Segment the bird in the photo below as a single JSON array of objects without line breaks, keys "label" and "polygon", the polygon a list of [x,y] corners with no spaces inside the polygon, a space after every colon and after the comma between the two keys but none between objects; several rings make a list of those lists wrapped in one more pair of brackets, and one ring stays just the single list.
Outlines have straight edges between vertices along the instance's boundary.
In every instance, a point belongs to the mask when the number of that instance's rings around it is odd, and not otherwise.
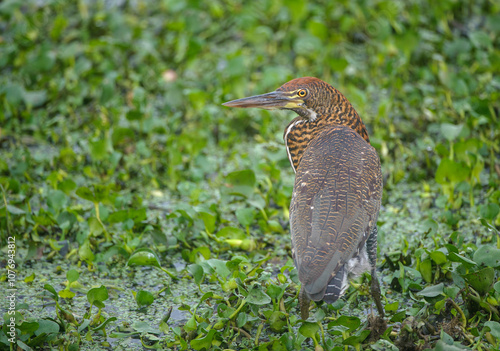
[{"label": "bird", "polygon": [[239,99],[223,103],[226,107],[290,110],[298,115],[285,128],[283,137],[289,161],[295,174],[295,179],[289,214],[293,258],[301,285],[299,300],[301,318],[305,320],[309,317],[310,300],[333,303],[345,293],[348,287],[348,279],[370,270],[371,276],[371,293],[380,317],[385,317],[381,299],[381,293],[376,271],[377,247],[377,220],[381,204],[383,183],[380,160],[377,151],[371,145],[367,129],[353,106],[340,91],[329,84],[315,77],[303,77],[291,80],[273,92]]}]

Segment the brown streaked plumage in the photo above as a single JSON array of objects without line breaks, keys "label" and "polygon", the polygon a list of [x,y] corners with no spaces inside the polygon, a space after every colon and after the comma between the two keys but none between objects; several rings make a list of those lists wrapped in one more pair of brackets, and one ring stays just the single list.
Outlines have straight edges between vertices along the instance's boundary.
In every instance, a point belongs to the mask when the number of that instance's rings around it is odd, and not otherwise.
[{"label": "brown streaked plumage", "polygon": [[380,316],[384,315],[380,297],[380,290],[376,273],[377,229],[376,224],[382,196],[382,179],[380,162],[377,152],[369,143],[368,133],[358,114],[346,98],[336,88],[316,78],[306,77],[292,80],[271,93],[235,100],[223,105],[235,107],[258,107],[268,109],[291,109],[299,115],[285,128],[284,139],[289,159],[296,175],[290,210],[290,224],[292,240],[292,253],[302,285],[300,296],[302,317],[307,318],[309,311],[309,300],[335,302],[347,289],[347,277],[370,270],[372,275],[372,294]]}]

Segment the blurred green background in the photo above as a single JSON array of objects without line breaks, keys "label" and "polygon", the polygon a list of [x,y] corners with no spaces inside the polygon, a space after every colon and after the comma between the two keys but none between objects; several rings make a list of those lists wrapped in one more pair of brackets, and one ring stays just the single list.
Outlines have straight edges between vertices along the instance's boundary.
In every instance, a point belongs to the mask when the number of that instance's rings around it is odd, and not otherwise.
[{"label": "blurred green background", "polygon": [[[146,342],[159,346],[198,349],[280,347],[291,350],[318,347],[320,341],[325,349],[396,347],[455,347],[452,341],[481,348],[498,347],[500,284],[493,286],[499,275],[498,230],[500,223],[500,5],[497,1],[423,0],[401,1],[279,1],[264,0],[162,1],[61,1],[7,0],[0,3],[0,180],[2,195],[0,219],[2,262],[7,262],[7,236],[16,236],[17,283],[31,295],[47,294],[57,306],[51,310],[41,306],[39,300],[23,300],[17,318],[22,349],[44,345],[71,347],[107,347],[106,329],[113,331],[111,345],[130,348],[138,333],[156,336]],[[351,307],[358,299],[369,305],[366,288],[352,289],[346,306],[321,306],[314,318],[319,324],[297,320],[295,292],[298,284],[289,256],[288,209],[294,178],[282,140],[282,132],[294,115],[284,112],[222,108],[224,101],[272,91],[287,81],[300,76],[316,76],[335,86],[351,101],[369,130],[371,142],[381,157],[384,179],[384,196],[379,225],[380,266],[390,328],[376,344],[368,342],[362,307]],[[92,301],[104,302],[88,292],[99,286],[118,286],[119,290],[106,304],[128,299],[147,310],[140,312],[156,330],[135,325],[129,335],[118,328],[122,319],[136,320],[134,308],[107,310]],[[126,264],[143,266],[154,278],[142,287],[152,293],[154,303],[139,298],[135,269]],[[198,312],[189,307],[209,291],[216,295],[204,299],[227,306],[214,312],[202,301]],[[435,317],[443,328],[428,329],[429,340],[416,337],[423,327],[414,320],[436,325]],[[81,304],[82,314],[70,317],[64,303]],[[336,313],[352,315],[356,323],[329,317]],[[492,261],[482,262],[475,252],[487,249]],[[444,322],[458,324],[458,333],[444,327]],[[175,319],[163,318],[170,307],[174,307]],[[436,289],[415,297],[429,283]],[[470,274],[488,282],[482,289]],[[0,342],[8,345],[2,328]],[[147,266],[161,266],[162,270],[148,270]],[[414,311],[405,308],[410,298]],[[323,322],[324,334],[315,329]],[[274,304],[268,312],[264,302]]]}]

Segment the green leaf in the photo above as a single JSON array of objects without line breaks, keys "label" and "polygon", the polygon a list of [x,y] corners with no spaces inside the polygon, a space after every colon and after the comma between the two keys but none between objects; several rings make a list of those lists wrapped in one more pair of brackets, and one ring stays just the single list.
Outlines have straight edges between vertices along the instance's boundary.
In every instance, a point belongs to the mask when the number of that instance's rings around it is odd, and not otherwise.
[{"label": "green leaf", "polygon": [[438,265],[442,265],[446,263],[447,261],[446,255],[442,252],[438,250],[431,252],[430,255],[431,259]]},{"label": "green leaf", "polygon": [[90,246],[90,243],[88,239],[82,244],[83,245],[79,247],[78,252],[80,259],[85,261],[88,262],[93,262],[95,258],[95,256]]},{"label": "green leaf", "polygon": [[49,284],[45,284],[44,287],[44,289],[50,292],[53,296],[56,302],[57,300],[58,302],[58,295],[55,289]]},{"label": "green leaf", "polygon": [[199,286],[203,280],[204,274],[204,272],[203,267],[197,264],[192,264],[187,267],[188,270],[193,276],[195,283],[196,284]]},{"label": "green leaf", "polygon": [[489,267],[496,267],[500,266],[500,250],[491,245],[483,245],[474,253],[473,260],[479,265],[483,265]]},{"label": "green leaf", "polygon": [[83,199],[93,202],[96,202],[95,199],[94,193],[88,188],[86,187],[79,187],[76,191],[76,195]]},{"label": "green leaf", "polygon": [[443,294],[444,290],[444,284],[442,283],[436,285],[428,287],[417,293],[417,295],[423,296],[426,297],[435,297]]},{"label": "green leaf", "polygon": [[485,205],[480,205],[479,210],[481,216],[488,220],[494,220],[498,215],[500,211],[500,206],[496,204],[493,203]]},{"label": "green leaf", "polygon": [[79,272],[73,269],[70,269],[66,274],[67,279],[69,284],[78,280],[79,278]]},{"label": "green leaf", "polygon": [[242,229],[228,226],[221,229],[216,235],[216,236],[220,238],[233,239],[244,239],[248,236],[247,235]]},{"label": "green leaf", "polygon": [[500,323],[493,321],[489,321],[484,324],[485,327],[490,328],[490,333],[498,340],[500,340]]},{"label": "green leaf", "polygon": [[215,229],[216,219],[217,218],[213,215],[209,213],[205,212],[199,212],[198,214],[203,221],[205,226],[205,228],[209,233],[213,233]]},{"label": "green leaf", "polygon": [[318,323],[308,322],[303,322],[299,329],[299,333],[306,337],[312,338],[315,339],[316,337],[317,332],[319,331],[319,327]]},{"label": "green leaf", "polygon": [[264,292],[262,286],[255,284],[251,289],[248,294],[246,298],[247,302],[251,304],[258,305],[263,305],[271,303],[271,297]]},{"label": "green leaf", "polygon": [[354,335],[347,338],[342,342],[344,346],[345,345],[348,345],[355,346],[359,345],[367,338],[370,333],[370,330],[364,330],[358,335]]},{"label": "green leaf", "polygon": [[236,216],[240,224],[245,227],[250,226],[253,222],[255,218],[256,213],[254,209],[252,208],[241,208],[236,211]]},{"label": "green leaf", "polygon": [[205,337],[197,339],[195,339],[190,342],[191,347],[196,350],[200,350],[204,349],[208,350],[211,349],[212,343],[213,338],[216,333],[216,330],[212,329],[206,334],[206,336]]},{"label": "green leaf", "polygon": [[269,325],[270,323],[270,328],[275,332],[281,332],[287,325],[287,319],[286,314],[280,311],[274,311],[268,319]]},{"label": "green leaf", "polygon": [[140,307],[147,306],[151,305],[154,301],[154,297],[152,293],[151,293],[147,291],[141,290],[136,294],[135,299],[137,303]]},{"label": "green leaf", "polygon": [[211,274],[210,270],[215,271],[216,275],[217,274],[224,279],[226,279],[229,274],[231,273],[227,266],[226,265],[226,261],[221,260],[217,259],[210,259],[201,263],[202,267],[203,267],[206,274]]},{"label": "green leaf", "polygon": [[419,272],[420,272],[423,278],[427,283],[431,283],[432,281],[432,263],[430,259],[425,259],[425,260],[421,262],[418,268],[419,268]]},{"label": "green leaf", "polygon": [[461,132],[463,128],[463,124],[458,124],[458,125],[447,123],[442,123],[441,126],[441,132],[445,138],[449,141],[452,141],[456,139]]},{"label": "green leaf", "polygon": [[486,295],[492,288],[495,276],[495,270],[491,267],[487,267],[478,271],[464,275],[464,279],[481,295]]},{"label": "green leaf", "polygon": [[256,181],[255,173],[251,170],[243,170],[234,172],[228,174],[225,179],[226,183],[225,193],[232,195],[239,195],[249,198],[254,192],[254,188]]},{"label": "green leaf", "polygon": [[25,211],[17,207],[11,205],[7,205],[7,211],[12,214],[15,215],[22,215],[26,213]]},{"label": "green leaf", "polygon": [[360,326],[361,322],[359,318],[354,316],[348,316],[342,315],[344,316],[341,316],[335,320],[329,323],[329,327],[332,326],[341,326],[346,327],[351,333],[355,330]]},{"label": "green leaf", "polygon": [[67,289],[65,289],[60,291],[59,292],[58,294],[61,298],[66,299],[72,299],[76,294],[73,292]]},{"label": "green leaf", "polygon": [[96,303],[97,302],[101,302],[101,303],[109,298],[108,291],[107,293],[107,288],[103,285],[102,285],[98,288],[94,288],[89,290],[87,294],[87,298],[89,302],[91,305],[95,305],[99,307]]},{"label": "green leaf", "polygon": [[37,336],[42,334],[43,333],[49,334],[54,333],[58,333],[60,330],[60,326],[55,322],[51,320],[46,319],[42,319],[38,321],[39,327],[35,332]]},{"label": "green leaf", "polygon": [[470,268],[477,265],[477,263],[473,261],[468,258],[458,254],[454,252],[453,252],[448,255],[448,259],[453,262],[459,262],[463,264],[468,268]]},{"label": "green leaf", "polygon": [[135,251],[129,259],[127,265],[131,267],[134,266],[152,266],[160,268],[161,266],[158,258],[154,251],[148,248],[142,248]]}]

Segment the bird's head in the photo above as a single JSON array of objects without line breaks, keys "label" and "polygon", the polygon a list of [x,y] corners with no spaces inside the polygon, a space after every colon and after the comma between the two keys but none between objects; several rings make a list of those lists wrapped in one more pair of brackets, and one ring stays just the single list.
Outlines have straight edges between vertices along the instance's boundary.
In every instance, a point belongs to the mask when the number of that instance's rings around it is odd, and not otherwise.
[{"label": "bird's head", "polygon": [[304,77],[291,80],[272,92],[260,95],[253,96],[227,102],[223,104],[225,106],[243,108],[251,108],[253,107],[267,109],[285,109],[292,110],[303,118],[313,121],[319,117],[328,115],[340,101],[345,99],[340,92],[327,83],[317,78],[311,77]]}]

